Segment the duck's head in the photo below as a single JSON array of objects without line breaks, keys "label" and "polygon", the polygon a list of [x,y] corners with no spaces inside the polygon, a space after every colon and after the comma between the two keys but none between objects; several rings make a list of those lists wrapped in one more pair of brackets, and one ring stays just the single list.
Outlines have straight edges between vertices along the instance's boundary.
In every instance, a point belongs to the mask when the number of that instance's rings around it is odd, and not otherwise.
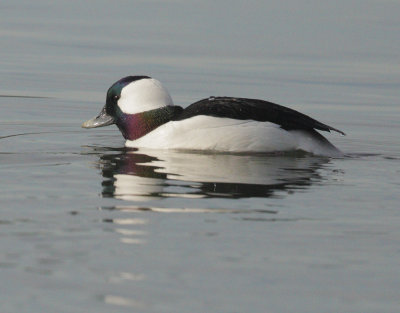
[{"label": "duck's head", "polygon": [[135,118],[133,118],[141,113],[174,105],[168,92],[159,81],[147,76],[127,76],[117,81],[107,90],[106,103],[99,115],[81,124],[83,128],[93,128],[107,126],[112,124],[116,124],[123,134],[125,138],[129,139]]}]

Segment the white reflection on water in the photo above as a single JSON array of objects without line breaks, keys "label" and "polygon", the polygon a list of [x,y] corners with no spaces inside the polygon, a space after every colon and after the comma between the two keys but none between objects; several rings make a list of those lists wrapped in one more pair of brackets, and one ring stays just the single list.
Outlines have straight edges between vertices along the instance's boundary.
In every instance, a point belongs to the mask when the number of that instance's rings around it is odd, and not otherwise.
[{"label": "white reflection on water", "polygon": [[115,232],[119,233],[123,235],[134,236],[139,236],[146,235],[146,232],[138,230],[133,230],[121,228],[117,228],[116,230],[115,228]]},{"label": "white reflection on water", "polygon": [[[135,212],[135,213],[151,211],[151,212],[170,213],[249,213],[249,211],[245,209],[220,208],[195,208],[177,207],[173,208],[167,207],[168,208],[162,207],[145,207],[130,205],[118,205],[120,206],[107,207],[103,207],[103,209],[113,210],[117,210],[123,212]],[[252,212],[257,213],[263,213],[274,214],[278,213],[277,211],[264,209],[252,209],[251,213]]]},{"label": "white reflection on water", "polygon": [[145,219],[133,218],[115,218],[117,219],[107,220],[107,221],[115,224],[124,225],[143,225],[148,223],[149,222]]},{"label": "white reflection on water", "polygon": [[104,298],[104,302],[108,304],[126,307],[135,308],[143,308],[145,305],[141,302],[128,298],[112,295],[106,295]]},{"label": "white reflection on water", "polygon": [[102,184],[103,188],[102,193],[103,197],[112,197],[124,200],[145,201],[165,197],[200,198],[221,197],[225,198],[268,197],[281,197],[286,194],[301,189],[307,189],[313,184],[322,182],[323,178],[319,173],[320,169],[330,162],[329,158],[306,155],[251,155],[211,154],[152,150],[128,151],[101,154],[98,164],[101,169],[103,178]]},{"label": "white reflection on water", "polygon": [[138,274],[136,274],[128,272],[121,272],[111,276],[108,281],[111,283],[117,283],[115,284],[121,283],[127,281],[143,281],[146,277],[145,275],[140,273]]},{"label": "white reflection on water", "polygon": [[[145,244],[146,240],[142,237],[147,234],[145,231],[133,229],[125,228],[118,228],[114,231],[122,236],[119,239],[120,242],[126,244]],[[104,219],[103,222],[116,224],[117,225],[130,227],[135,226],[139,226],[148,224],[148,220],[140,218],[115,218],[113,219]]]}]

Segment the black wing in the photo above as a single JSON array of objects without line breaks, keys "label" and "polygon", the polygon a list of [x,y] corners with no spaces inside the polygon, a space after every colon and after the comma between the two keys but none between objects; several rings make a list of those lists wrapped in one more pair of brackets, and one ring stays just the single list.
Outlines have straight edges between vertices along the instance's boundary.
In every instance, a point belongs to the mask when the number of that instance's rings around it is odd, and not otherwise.
[{"label": "black wing", "polygon": [[240,120],[253,120],[263,122],[271,122],[279,125],[286,130],[292,130],[303,129],[308,130],[315,129],[323,131],[335,131],[343,135],[346,135],[341,131],[318,121],[308,116],[297,111],[277,104],[262,100],[242,98],[224,97],[209,97],[211,98],[201,100],[192,104],[175,117],[174,120],[182,120],[199,115],[206,115],[216,117],[237,119]]}]

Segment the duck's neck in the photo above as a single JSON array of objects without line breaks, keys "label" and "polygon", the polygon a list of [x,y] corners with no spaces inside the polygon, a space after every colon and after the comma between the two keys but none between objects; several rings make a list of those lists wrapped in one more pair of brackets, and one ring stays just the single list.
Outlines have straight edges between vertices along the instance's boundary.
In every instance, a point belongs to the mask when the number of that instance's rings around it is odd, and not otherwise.
[{"label": "duck's neck", "polygon": [[119,111],[119,116],[117,119],[117,125],[125,139],[130,140],[135,140],[143,136],[152,131],[158,127],[170,121],[177,115],[181,113],[183,109],[178,106],[167,106],[160,108],[156,109],[135,114],[126,114]]}]

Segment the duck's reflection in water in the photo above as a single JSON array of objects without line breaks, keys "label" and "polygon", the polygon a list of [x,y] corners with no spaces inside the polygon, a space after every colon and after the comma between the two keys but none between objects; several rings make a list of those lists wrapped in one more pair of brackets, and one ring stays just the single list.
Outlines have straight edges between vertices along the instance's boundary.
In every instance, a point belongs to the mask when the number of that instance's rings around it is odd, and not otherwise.
[{"label": "duck's reflection in water", "polygon": [[[180,206],[154,207],[155,202],[145,200],[162,199],[168,197],[201,198],[210,198],[279,197],[284,197],[290,193],[309,188],[313,184],[319,184],[323,179],[319,170],[328,163],[330,159],[305,155],[238,155],[190,153],[167,151],[99,150],[94,153],[99,153],[98,165],[103,176],[102,187],[102,196],[126,200],[141,201],[133,205],[132,203],[100,208],[108,210],[119,210],[116,214],[111,214],[103,221],[107,223],[107,232],[111,229],[118,234],[119,244],[130,245],[128,251],[145,249],[152,246],[152,237],[148,234],[152,228],[146,226],[153,221],[150,214],[141,214],[143,210],[166,213],[220,213],[235,214],[234,218],[249,221],[265,221],[269,222],[284,221],[297,221],[298,217],[276,217],[277,211],[269,210],[264,206],[252,208],[226,205],[229,200],[220,206],[209,208],[209,202],[195,199],[186,206],[186,201],[178,201],[185,203],[184,207]],[[154,275],[143,272],[138,268],[120,268],[109,274],[108,281],[113,285],[137,284],[145,280],[154,281]],[[145,302],[136,294],[131,297],[113,290],[113,292],[105,294],[102,299],[107,304],[139,310],[151,307],[151,303]],[[217,236],[219,231],[207,232],[207,236]]]},{"label": "duck's reflection in water", "polygon": [[235,198],[252,197],[281,197],[300,189],[305,189],[313,184],[321,182],[322,178],[318,170],[329,162],[329,158],[306,155],[248,155],[212,154],[151,150],[141,150],[139,151],[121,151],[116,154],[101,154],[99,164],[104,178],[102,194],[105,197],[112,197],[125,200],[137,200],[141,201],[163,197],[181,197],[194,198],[217,197]]}]

